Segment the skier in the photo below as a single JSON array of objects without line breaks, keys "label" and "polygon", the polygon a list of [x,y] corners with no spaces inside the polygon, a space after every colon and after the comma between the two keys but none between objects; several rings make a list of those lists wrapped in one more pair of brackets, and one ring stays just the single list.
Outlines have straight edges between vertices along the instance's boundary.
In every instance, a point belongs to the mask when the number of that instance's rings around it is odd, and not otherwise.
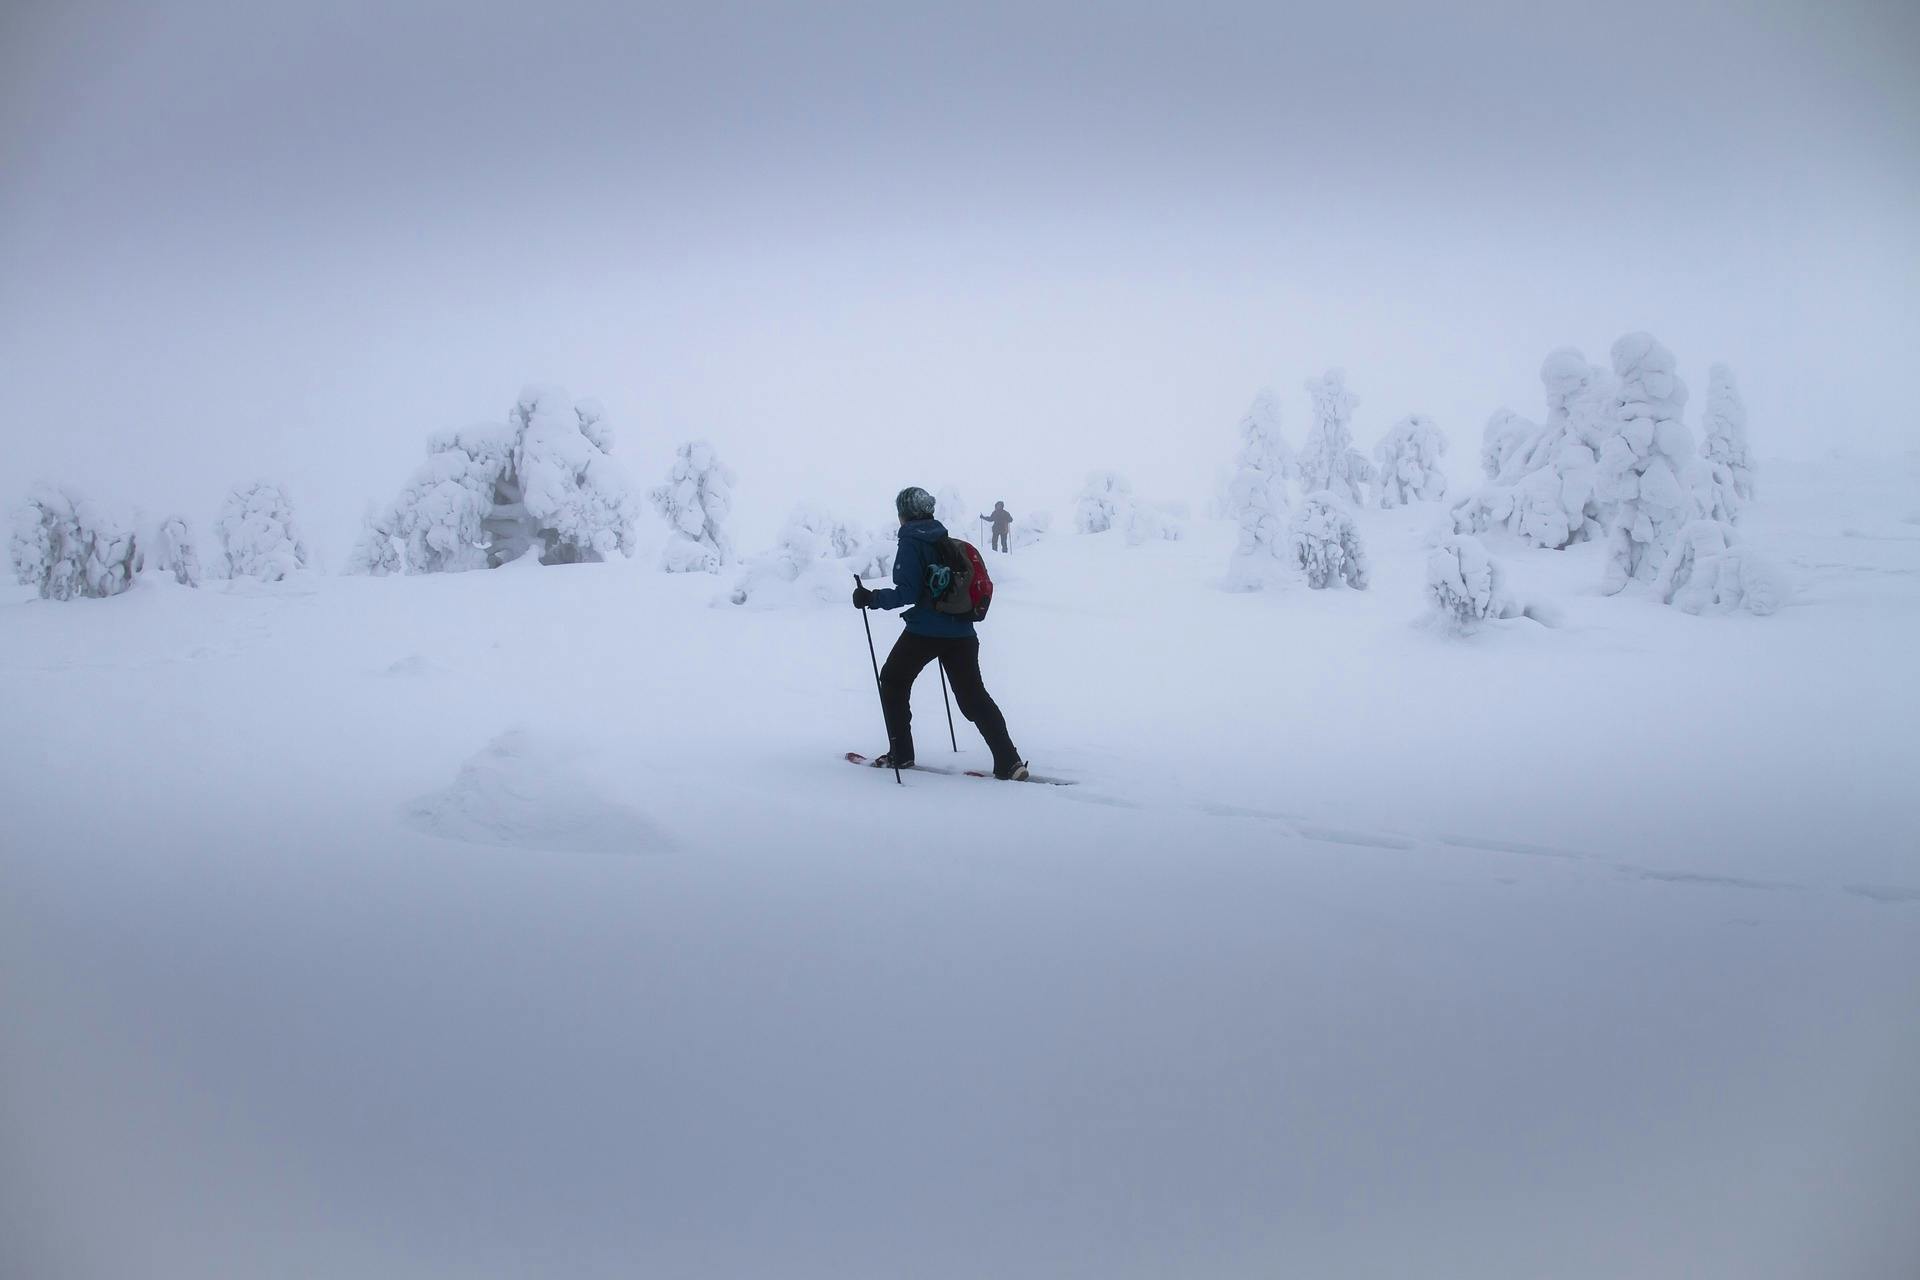
[{"label": "skier", "polygon": [[893,568],[893,586],[876,591],[857,586],[852,595],[854,607],[890,610],[905,606],[904,628],[880,672],[880,694],[889,742],[888,751],[872,762],[878,767],[906,769],[914,763],[910,699],[912,685],[928,662],[939,660],[962,715],[977,727],[993,754],[993,777],[1004,780],[1025,780],[1029,772],[1011,740],[1002,714],[984,686],[979,665],[979,643],[971,618],[935,610],[928,593],[927,570],[936,561],[935,542],[949,534],[934,517],[935,499],[924,489],[911,486],[899,492],[895,504],[900,526]]},{"label": "skier", "polygon": [[1003,501],[996,501],[992,514],[979,517],[991,524],[991,547],[1004,553],[1009,550],[1009,532],[1013,519],[1011,515],[1005,508]]}]

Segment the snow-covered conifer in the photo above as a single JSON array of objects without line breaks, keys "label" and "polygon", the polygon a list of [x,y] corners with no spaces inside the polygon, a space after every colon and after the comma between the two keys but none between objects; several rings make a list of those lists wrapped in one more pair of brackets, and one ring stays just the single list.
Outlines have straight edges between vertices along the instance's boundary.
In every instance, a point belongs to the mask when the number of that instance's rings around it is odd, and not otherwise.
[{"label": "snow-covered conifer", "polygon": [[1417,502],[1438,501],[1445,496],[1446,479],[1440,460],[1447,450],[1447,439],[1431,419],[1423,415],[1410,415],[1397,422],[1375,447],[1375,480],[1376,506],[1390,508]]},{"label": "snow-covered conifer", "polygon": [[1320,490],[1307,494],[1289,529],[1295,565],[1304,573],[1309,586],[1318,589],[1339,585],[1343,581],[1352,588],[1367,588],[1369,571],[1368,561],[1350,510],[1343,497],[1330,490]]},{"label": "snow-covered conifer", "polygon": [[808,598],[820,602],[843,602],[850,574],[866,579],[890,577],[892,549],[872,533],[834,519],[818,507],[803,504],[795,508],[783,526],[772,550],[748,558],[727,598],[734,604],[774,607],[797,598]]},{"label": "snow-covered conifer", "polygon": [[1026,512],[1013,524],[1011,532],[1011,545],[1014,550],[1034,545],[1044,540],[1051,530],[1051,511],[1041,509]]},{"label": "snow-covered conifer", "polygon": [[1124,477],[1111,470],[1096,470],[1090,472],[1076,504],[1076,530],[1081,534],[1101,533],[1116,526],[1125,527],[1135,504],[1131,485]]},{"label": "snow-covered conifer", "polygon": [[1135,546],[1152,541],[1179,540],[1184,536],[1186,528],[1186,510],[1180,503],[1162,503],[1158,504],[1136,501],[1126,510],[1123,527],[1128,545]]},{"label": "snow-covered conifer", "polygon": [[1444,630],[1463,634],[1474,629],[1483,620],[1519,617],[1525,610],[1507,584],[1505,572],[1480,541],[1469,535],[1449,534],[1430,550],[1426,567],[1426,593],[1434,624]]},{"label": "snow-covered conifer", "polygon": [[1453,529],[1460,533],[1479,533],[1503,526],[1533,545],[1553,549],[1604,536],[1600,505],[1595,495],[1597,449],[1610,433],[1612,375],[1589,364],[1578,350],[1563,347],[1547,355],[1540,371],[1549,411],[1545,423],[1537,426],[1503,408],[1487,423],[1482,452],[1483,468],[1494,468],[1490,482],[1455,505],[1451,513]]},{"label": "snow-covered conifer", "polygon": [[1716,362],[1710,366],[1700,454],[1706,460],[1707,474],[1698,496],[1710,518],[1729,523],[1737,522],[1744,508],[1753,496],[1752,466],[1746,440],[1746,411],[1729,366]]},{"label": "snow-covered conifer", "polygon": [[[523,392],[508,420],[515,430],[510,487],[499,494],[491,519],[499,521],[512,515],[513,485],[540,546],[543,564],[595,561],[633,553],[636,507],[632,489],[623,471],[610,458],[615,435],[598,401],[585,399],[575,402],[558,388],[536,387]],[[715,518],[724,518],[725,503],[719,504]],[[723,560],[730,553],[719,543]]]},{"label": "snow-covered conifer", "polygon": [[156,536],[158,569],[172,572],[177,583],[196,587],[200,585],[202,573],[196,542],[191,526],[184,517],[176,515],[162,521]]},{"label": "snow-covered conifer", "polygon": [[979,510],[968,503],[956,486],[948,484],[935,491],[935,506],[934,517],[946,526],[952,536],[970,541],[978,537]]},{"label": "snow-covered conifer", "polygon": [[382,539],[398,541],[407,573],[456,572],[489,567],[514,557],[501,554],[489,521],[497,515],[505,517],[495,523],[503,541],[525,551],[534,535],[513,476],[513,429],[480,427],[438,432],[429,437],[426,461],[414,472],[390,508],[374,517],[353,557],[353,571],[377,573],[392,562],[392,552]]},{"label": "snow-covered conifer", "polygon": [[255,578],[265,582],[276,582],[306,567],[309,559],[308,550],[295,522],[291,500],[282,485],[263,480],[239,485],[227,497],[215,527],[222,548],[225,576],[232,578]]},{"label": "snow-covered conifer", "polygon": [[1336,368],[1305,384],[1313,405],[1313,422],[1298,461],[1300,483],[1305,492],[1330,490],[1356,505],[1363,504],[1362,486],[1371,478],[1372,467],[1363,454],[1354,448],[1350,428],[1352,411],[1359,401],[1346,387],[1343,372]]},{"label": "snow-covered conifer", "polygon": [[719,462],[711,445],[701,440],[680,445],[668,482],[652,491],[652,501],[673,530],[661,561],[668,572],[717,572],[733,559],[733,547],[725,525],[732,506],[733,473]]},{"label": "snow-covered conifer", "polygon": [[346,573],[382,576],[403,571],[406,563],[402,543],[393,530],[393,511],[380,509],[370,504],[363,518],[361,531],[349,556],[346,568]]},{"label": "snow-covered conifer", "polygon": [[1692,614],[1730,612],[1741,608],[1760,616],[1775,613],[1788,594],[1787,580],[1777,566],[1742,543],[1731,524],[1698,518],[1683,525],[1651,588],[1659,599]]},{"label": "snow-covered conifer", "polygon": [[42,599],[102,598],[127,591],[141,567],[142,551],[131,519],[61,486],[39,485],[16,512],[8,551],[18,582],[35,587]]},{"label": "snow-covered conifer", "polygon": [[1491,415],[1483,430],[1481,461],[1483,471],[1489,480],[1497,479],[1511,457],[1539,432],[1538,425],[1509,409],[1502,407]]},{"label": "snow-covered conifer", "polygon": [[1632,580],[1650,581],[1659,575],[1681,526],[1691,517],[1694,501],[1687,482],[1695,457],[1692,435],[1681,419],[1688,389],[1676,374],[1673,354],[1647,333],[1623,335],[1611,348],[1616,383],[1610,403],[1609,429],[1598,450],[1594,492],[1608,530],[1608,560],[1602,590],[1616,593]]},{"label": "snow-covered conifer", "polygon": [[1291,546],[1286,535],[1289,507],[1287,485],[1298,465],[1280,433],[1279,413],[1271,393],[1263,391],[1240,421],[1239,447],[1227,487],[1226,510],[1238,527],[1238,536],[1229,564],[1227,584],[1229,590],[1257,590],[1290,574]]},{"label": "snow-covered conifer", "polygon": [[1281,412],[1277,397],[1271,388],[1263,388],[1256,396],[1239,422],[1237,430],[1238,450],[1235,458],[1234,471],[1243,466],[1252,466],[1278,478],[1283,484],[1299,479],[1299,460],[1284,437]]},{"label": "snow-covered conifer", "polygon": [[350,572],[381,573],[403,566],[410,573],[450,572],[499,566],[532,550],[546,564],[592,561],[633,553],[638,500],[627,477],[610,455],[615,436],[596,401],[573,402],[562,389],[535,386],[522,392],[503,424],[436,432],[428,438],[427,457],[389,507],[371,514],[349,561]]}]

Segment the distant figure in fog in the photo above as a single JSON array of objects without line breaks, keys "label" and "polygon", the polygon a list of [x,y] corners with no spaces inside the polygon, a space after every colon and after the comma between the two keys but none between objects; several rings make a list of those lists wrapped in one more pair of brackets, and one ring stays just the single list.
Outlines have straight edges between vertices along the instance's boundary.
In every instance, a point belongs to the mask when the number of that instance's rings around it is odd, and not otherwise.
[{"label": "distant figure in fog", "polygon": [[991,547],[1005,553],[1009,550],[1010,542],[1009,532],[1013,519],[1010,513],[1005,509],[1004,502],[996,501],[992,514],[979,517],[991,523]]}]

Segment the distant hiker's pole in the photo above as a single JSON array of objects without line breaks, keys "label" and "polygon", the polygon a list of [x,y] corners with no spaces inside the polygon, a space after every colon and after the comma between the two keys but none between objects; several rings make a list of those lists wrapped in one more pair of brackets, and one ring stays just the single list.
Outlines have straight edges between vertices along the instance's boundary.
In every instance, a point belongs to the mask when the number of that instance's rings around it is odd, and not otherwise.
[{"label": "distant hiker's pole", "polygon": [[944,673],[944,667],[940,666],[940,680],[943,693],[943,702],[946,708],[947,720],[949,725],[950,739],[953,751],[957,754],[957,738],[954,732],[951,703],[948,694],[947,684]]},{"label": "distant hiker's pole", "polygon": [[982,516],[979,518],[982,526],[981,535],[982,541],[987,540],[986,531],[986,517]]},{"label": "distant hiker's pole", "polygon": [[[863,606],[861,613],[867,637],[876,684],[876,690],[880,695],[884,722],[885,706],[884,695],[881,689],[880,672],[871,632],[870,622],[867,616],[867,611]],[[903,785],[903,779],[896,762],[893,770],[896,776],[896,782]],[[857,588],[865,586],[856,572],[854,575]],[[890,743],[888,755],[892,759],[892,749]]]}]

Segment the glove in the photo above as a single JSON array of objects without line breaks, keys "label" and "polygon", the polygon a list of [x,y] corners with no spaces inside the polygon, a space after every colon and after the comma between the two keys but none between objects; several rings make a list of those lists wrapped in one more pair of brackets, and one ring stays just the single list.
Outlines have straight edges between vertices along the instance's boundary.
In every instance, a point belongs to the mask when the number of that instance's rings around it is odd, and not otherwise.
[{"label": "glove", "polygon": [[852,602],[855,607],[862,608],[868,607],[873,597],[873,592],[863,586],[857,586],[852,593]]}]

